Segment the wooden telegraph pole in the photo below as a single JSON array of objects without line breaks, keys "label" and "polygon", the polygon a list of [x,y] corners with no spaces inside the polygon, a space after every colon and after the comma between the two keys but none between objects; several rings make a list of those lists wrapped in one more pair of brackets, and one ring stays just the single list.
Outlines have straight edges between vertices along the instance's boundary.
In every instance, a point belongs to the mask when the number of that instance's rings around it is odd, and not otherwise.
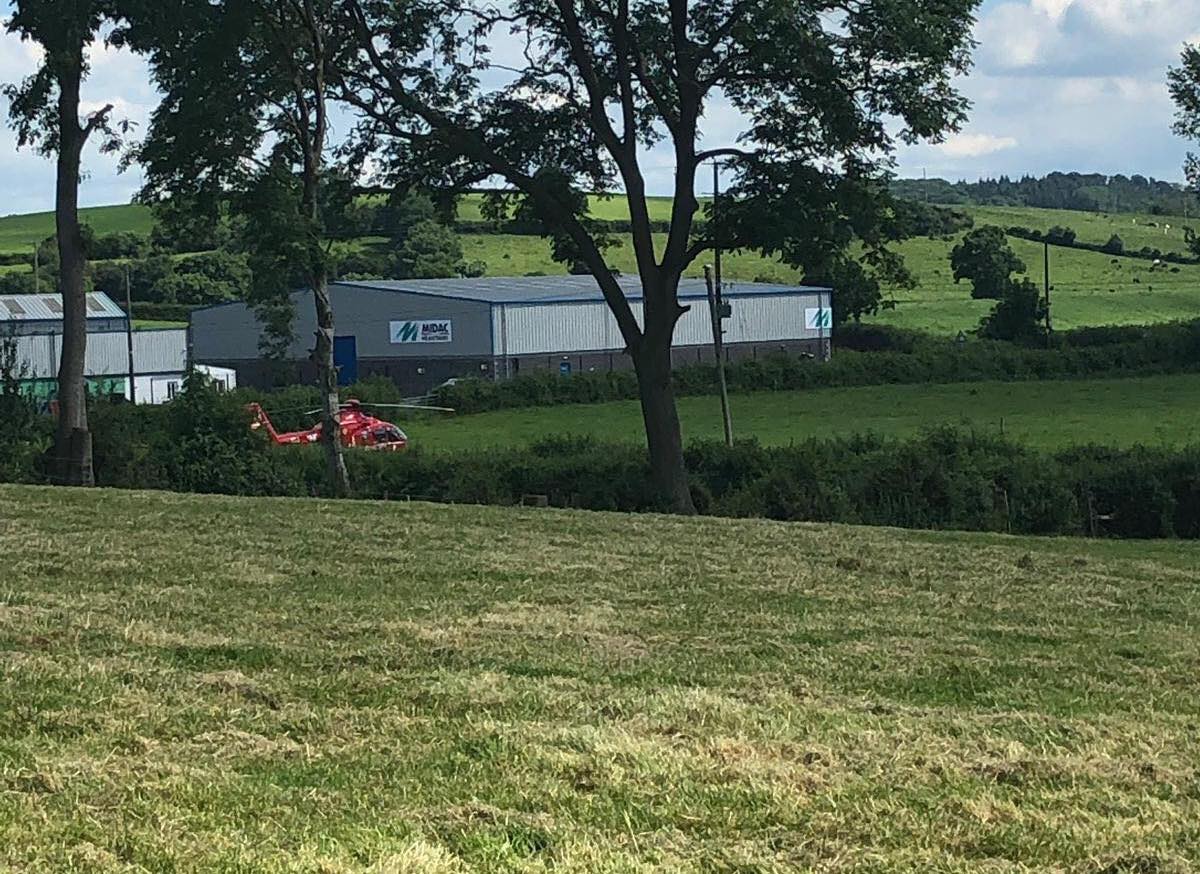
[{"label": "wooden telegraph pole", "polygon": [[722,257],[719,235],[718,214],[720,190],[720,163],[713,161],[713,201],[712,220],[715,241],[714,254],[715,277],[712,269],[705,267],[705,272],[712,322],[714,349],[716,358],[721,402],[725,443],[729,447],[733,447],[733,434],[731,413],[728,394],[723,337],[723,320],[725,316],[725,306],[723,302]]},{"label": "wooden telegraph pole", "polygon": [[1044,286],[1045,292],[1046,314],[1045,318],[1047,347],[1049,348],[1052,344],[1051,340],[1052,332],[1050,286],[1049,243],[1044,241]]},{"label": "wooden telegraph pole", "polygon": [[131,298],[131,288],[130,267],[126,263],[125,270],[125,282],[126,324],[129,388],[131,403],[136,405],[136,370],[134,350],[133,324]]}]

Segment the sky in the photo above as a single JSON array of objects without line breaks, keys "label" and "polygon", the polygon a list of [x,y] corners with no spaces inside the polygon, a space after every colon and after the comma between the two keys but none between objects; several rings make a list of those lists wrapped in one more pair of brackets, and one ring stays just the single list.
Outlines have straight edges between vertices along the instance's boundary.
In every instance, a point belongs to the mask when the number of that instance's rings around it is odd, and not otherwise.
[{"label": "sky", "polygon": [[[974,70],[958,84],[973,105],[968,125],[942,143],[902,147],[897,154],[899,175],[970,179],[1000,175],[1044,174],[1055,170],[1143,175],[1179,181],[1188,145],[1170,132],[1174,110],[1165,87],[1166,70],[1177,61],[1184,42],[1200,40],[1200,0],[986,0],[978,13]],[[113,102],[115,119],[128,119],[144,128],[157,99],[142,62],[128,53],[98,46],[91,59],[92,71],[84,89],[86,111]],[[27,149],[18,151],[12,130],[0,128],[0,215],[48,210],[53,208],[54,163]],[[142,182],[136,167],[118,174],[116,156],[99,156],[93,147],[85,157],[86,176],[81,185],[81,203],[86,206],[128,202]],[[37,49],[6,33],[0,35],[0,82],[16,82],[37,68]],[[737,132],[738,117],[726,107],[716,105],[705,120],[706,144],[729,142]],[[653,193],[670,193],[673,169],[668,154],[657,149],[646,156],[648,186]],[[0,96],[0,112],[7,116],[7,104]]]}]

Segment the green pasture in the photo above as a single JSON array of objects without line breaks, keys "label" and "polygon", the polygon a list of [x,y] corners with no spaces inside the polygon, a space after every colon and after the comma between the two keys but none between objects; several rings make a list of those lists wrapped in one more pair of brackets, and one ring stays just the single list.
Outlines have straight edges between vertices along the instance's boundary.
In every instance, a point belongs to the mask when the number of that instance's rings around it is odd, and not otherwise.
[{"label": "green pasture", "polygon": [[[1130,379],[969,383],[942,385],[894,385],[732,395],[731,406],[736,435],[770,445],[868,432],[906,438],[932,426],[948,425],[1001,435],[1041,449],[1053,450],[1088,443],[1125,447],[1136,445],[1180,445],[1200,442],[1200,376],[1191,374]],[[630,401],[581,406],[538,407],[445,418],[416,418],[403,424],[416,445],[428,450],[457,450],[531,443],[553,434],[590,435],[602,440],[643,441],[644,431],[638,403]],[[721,414],[717,397],[680,397],[679,408],[686,439],[722,440]]]}]

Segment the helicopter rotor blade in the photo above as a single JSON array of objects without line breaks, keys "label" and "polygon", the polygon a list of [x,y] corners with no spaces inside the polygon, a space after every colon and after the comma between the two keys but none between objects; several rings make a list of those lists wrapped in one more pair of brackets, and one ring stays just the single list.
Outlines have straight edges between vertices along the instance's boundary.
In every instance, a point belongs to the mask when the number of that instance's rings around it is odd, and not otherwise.
[{"label": "helicopter rotor blade", "polygon": [[363,403],[359,406],[386,409],[401,409],[453,413],[457,411],[452,408],[435,406],[412,404]]},{"label": "helicopter rotor blade", "polygon": [[288,413],[299,412],[309,415],[319,411],[308,411],[301,407],[294,407],[291,408],[264,410],[265,413],[270,416],[280,415]]}]

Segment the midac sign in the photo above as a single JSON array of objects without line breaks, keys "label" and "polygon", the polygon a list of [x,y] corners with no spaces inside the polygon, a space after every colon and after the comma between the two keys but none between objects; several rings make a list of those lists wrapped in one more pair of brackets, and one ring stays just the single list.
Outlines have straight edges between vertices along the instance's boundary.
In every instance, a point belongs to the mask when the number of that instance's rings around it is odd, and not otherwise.
[{"label": "midac sign", "polygon": [[453,341],[452,320],[424,320],[422,321],[396,321],[390,322],[390,341],[392,345],[433,343],[449,343]]},{"label": "midac sign", "polygon": [[833,324],[833,316],[831,308],[820,307],[822,308],[809,308],[805,310],[805,322],[806,330],[815,331],[828,331],[832,330]]}]

